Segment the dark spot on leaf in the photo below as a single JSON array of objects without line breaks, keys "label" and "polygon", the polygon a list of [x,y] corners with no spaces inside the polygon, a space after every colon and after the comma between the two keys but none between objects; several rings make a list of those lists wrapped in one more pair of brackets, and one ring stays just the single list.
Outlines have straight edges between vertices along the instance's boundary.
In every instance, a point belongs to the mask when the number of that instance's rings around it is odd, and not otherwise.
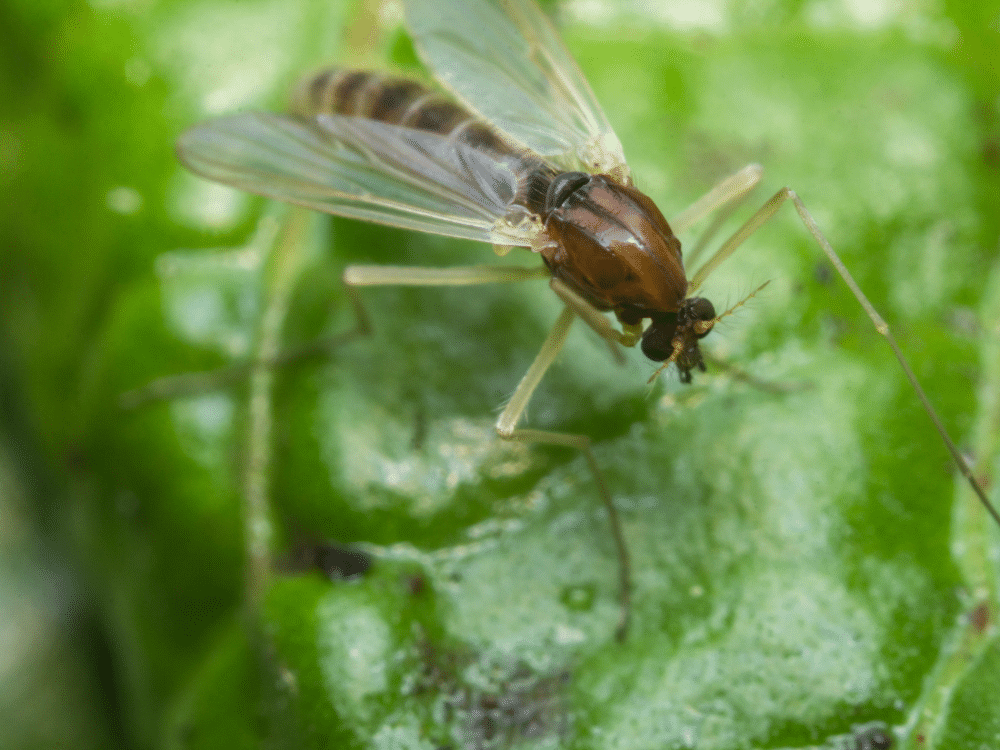
[{"label": "dark spot on leaf", "polygon": [[348,546],[330,542],[322,542],[313,544],[303,544],[295,548],[284,564],[279,564],[279,570],[290,573],[318,570],[332,580],[337,580],[357,578],[366,574],[373,564],[373,559],[370,555]]}]

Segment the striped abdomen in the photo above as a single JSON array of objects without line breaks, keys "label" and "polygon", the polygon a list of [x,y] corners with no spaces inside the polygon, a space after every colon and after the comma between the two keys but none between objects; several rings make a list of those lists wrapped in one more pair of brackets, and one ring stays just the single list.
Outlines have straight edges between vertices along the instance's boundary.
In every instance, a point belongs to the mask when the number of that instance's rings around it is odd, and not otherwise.
[{"label": "striped abdomen", "polygon": [[687,284],[680,245],[664,217],[648,197],[610,175],[558,170],[540,156],[509,141],[502,133],[455,102],[411,79],[365,71],[326,69],[306,79],[300,85],[293,102],[293,113],[308,119],[327,114],[366,118],[394,125],[431,132],[489,155],[514,171],[518,184],[512,203],[527,209],[542,219],[541,241],[531,247],[540,253],[552,274],[598,310],[612,310],[625,325],[636,325],[648,317],[651,321],[642,336],[643,353],[655,362],[674,358],[684,380],[689,382],[691,369],[704,368],[698,342],[715,321],[715,311],[706,300],[686,298]]},{"label": "striped abdomen", "polygon": [[540,157],[507,140],[493,127],[441,93],[434,92],[415,80],[378,72],[332,68],[323,70],[302,80],[296,91],[291,106],[293,113],[305,117],[314,117],[321,114],[335,114],[368,118],[385,123],[432,132],[491,155],[511,166],[521,176],[519,190],[514,202],[524,206],[536,213],[542,213],[547,190],[555,171]]}]

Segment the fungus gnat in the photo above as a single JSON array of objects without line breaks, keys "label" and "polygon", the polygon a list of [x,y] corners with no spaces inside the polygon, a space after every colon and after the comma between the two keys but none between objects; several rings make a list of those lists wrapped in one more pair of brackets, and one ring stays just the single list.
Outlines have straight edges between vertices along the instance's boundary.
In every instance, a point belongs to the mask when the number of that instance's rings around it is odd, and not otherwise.
[{"label": "fungus gnat", "polygon": [[517,427],[533,393],[565,342],[573,321],[579,318],[619,353],[619,347],[636,347],[659,366],[652,378],[673,364],[685,384],[706,367],[699,344],[732,309],[721,311],[698,293],[708,276],[788,201],[887,343],[958,467],[998,524],[1000,518],[938,417],[882,317],[875,311],[794,190],[781,188],[688,277],[677,236],[708,215],[735,207],[761,179],[762,169],[753,164],[730,175],[670,221],[634,184],[621,144],[576,63],[541,10],[529,0],[464,0],[443,11],[440,2],[406,1],[406,23],[421,60],[436,77],[440,90],[399,74],[331,67],[308,77],[297,87],[289,114],[241,113],[194,126],[180,137],[178,149],[183,164],[201,176],[257,194],[340,216],[492,244],[500,256],[518,247],[542,258],[540,264],[525,266],[473,266],[446,268],[352,265],[342,275],[347,286],[447,286],[507,283],[545,278],[564,308],[494,427],[502,439],[574,447],[583,452],[609,516],[619,560],[621,613],[617,634],[624,638],[630,615],[631,575],[628,551],[615,508],[586,436]]}]

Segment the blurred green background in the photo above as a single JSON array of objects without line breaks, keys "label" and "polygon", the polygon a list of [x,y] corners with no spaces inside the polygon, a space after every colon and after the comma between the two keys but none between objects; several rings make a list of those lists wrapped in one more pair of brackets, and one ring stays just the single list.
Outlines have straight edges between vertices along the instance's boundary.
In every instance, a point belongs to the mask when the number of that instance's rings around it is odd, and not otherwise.
[{"label": "blurred green background", "polygon": [[[717,366],[685,388],[672,376],[646,387],[652,368],[636,351],[620,369],[587,331],[577,329],[527,412],[530,426],[590,434],[620,512],[634,559],[635,621],[627,644],[615,644],[616,562],[605,519],[583,459],[571,450],[496,443],[491,427],[559,310],[543,282],[497,290],[374,290],[366,294],[376,333],[294,366],[127,408],[120,396],[164,376],[215,371],[272,345],[282,349],[351,328],[352,316],[337,279],[347,262],[441,265],[500,262],[484,247],[337,220],[310,220],[294,238],[288,210],[199,181],[178,167],[171,143],[188,124],[240,108],[280,109],[297,75],[326,61],[415,67],[397,7],[372,0],[94,0],[90,3],[6,0],[0,8],[0,163],[5,197],[0,232],[0,747],[300,747],[848,748],[884,733],[902,747],[959,749],[1000,746],[1000,648],[996,634],[998,537],[963,485],[888,350],[790,210],[758,234],[703,289],[722,308],[770,279],[769,287],[705,341],[716,357],[777,388],[758,387]],[[717,3],[579,1],[549,5],[623,141],[637,181],[671,217],[729,172],[755,160],[768,168],[756,205],[784,183],[796,188],[897,335],[949,429],[988,481],[996,472],[1000,381],[1000,84],[1000,7],[986,3],[721,2]],[[374,562],[364,575],[345,581],[330,572],[342,544]]]}]

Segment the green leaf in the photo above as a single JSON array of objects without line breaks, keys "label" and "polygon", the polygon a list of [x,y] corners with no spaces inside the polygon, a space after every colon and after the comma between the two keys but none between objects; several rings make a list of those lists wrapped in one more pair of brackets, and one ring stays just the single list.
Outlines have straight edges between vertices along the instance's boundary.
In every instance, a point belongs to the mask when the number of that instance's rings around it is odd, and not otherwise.
[{"label": "green leaf", "polygon": [[[279,107],[296,75],[327,60],[412,67],[414,55],[392,13],[379,15],[376,3],[205,0],[179,3],[10,4],[5,13],[23,41],[5,53],[30,90],[2,120],[9,146],[0,152],[16,182],[1,228],[18,252],[3,256],[5,389],[18,403],[3,426],[32,456],[20,467],[48,533],[65,548],[106,641],[114,677],[109,703],[134,746],[756,748],[851,747],[886,732],[902,747],[973,749],[997,744],[997,533],[969,493],[891,352],[789,206],[712,275],[701,292],[723,310],[771,281],[704,340],[717,365],[685,387],[670,372],[649,388],[654,365],[634,351],[620,368],[590,331],[579,325],[528,407],[527,426],[588,435],[619,512],[632,558],[634,614],[628,641],[616,643],[618,564],[607,518],[585,459],[574,450],[497,441],[492,425],[560,310],[543,281],[490,289],[364,289],[375,332],[287,366],[247,372],[247,358],[351,330],[353,314],[338,277],[348,263],[439,265],[530,262],[526,255],[498,259],[484,246],[292,212],[200,182],[176,165],[170,144],[185,125],[230,110]],[[672,217],[730,172],[757,160],[767,167],[763,188],[727,223],[712,248],[783,184],[795,189],[893,331],[949,430],[988,484],[996,468],[1000,393],[997,117],[990,25],[963,8],[862,11],[829,3],[776,2],[714,9],[607,2],[560,5],[559,23],[624,144],[637,183]],[[162,385],[171,398],[147,401],[151,380],[200,372]],[[360,574],[348,581],[331,574],[345,565]]]}]

